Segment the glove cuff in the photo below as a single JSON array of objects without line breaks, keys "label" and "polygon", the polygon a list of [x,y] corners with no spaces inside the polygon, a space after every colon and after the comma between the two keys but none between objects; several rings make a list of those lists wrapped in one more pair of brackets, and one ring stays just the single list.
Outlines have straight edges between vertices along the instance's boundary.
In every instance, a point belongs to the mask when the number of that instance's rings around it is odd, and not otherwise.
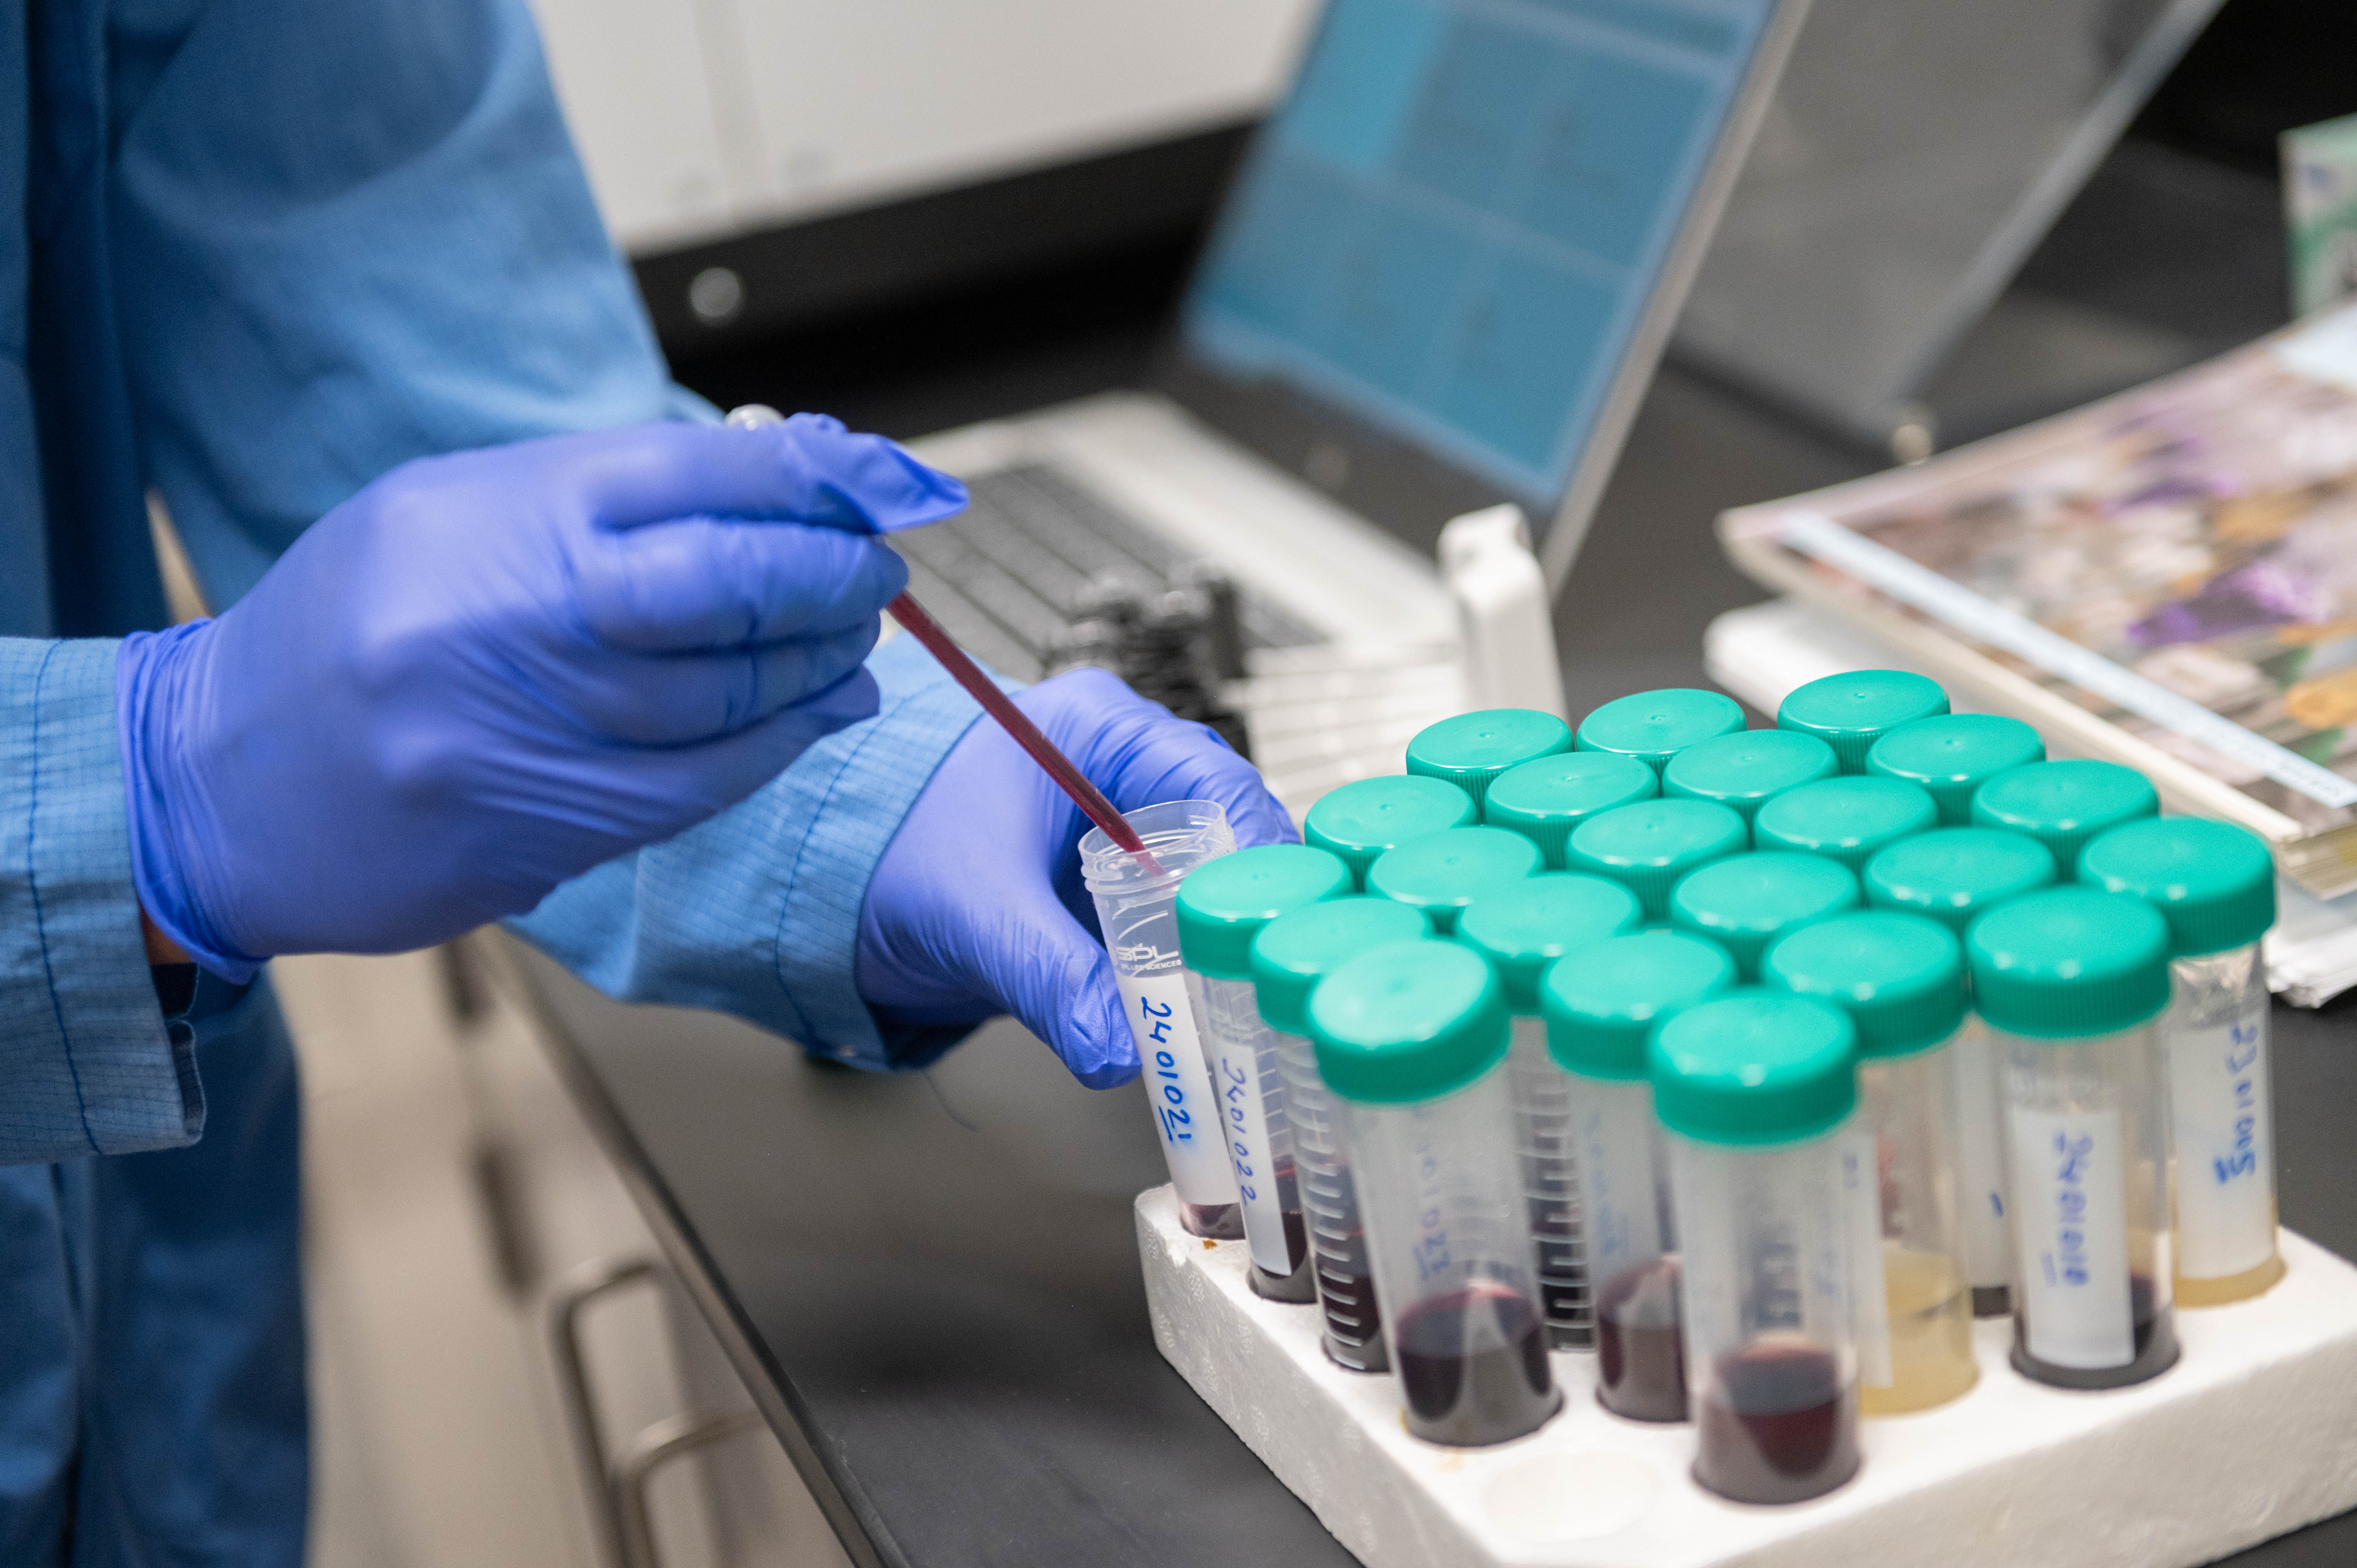
[{"label": "glove cuff", "polygon": [[223,936],[193,895],[188,858],[197,851],[198,836],[190,831],[197,790],[175,760],[192,682],[214,623],[199,619],[160,633],[136,632],[124,638],[117,651],[115,687],[117,728],[128,821],[133,884],[148,918],[204,970],[236,985],[250,983],[264,960],[242,952]]}]

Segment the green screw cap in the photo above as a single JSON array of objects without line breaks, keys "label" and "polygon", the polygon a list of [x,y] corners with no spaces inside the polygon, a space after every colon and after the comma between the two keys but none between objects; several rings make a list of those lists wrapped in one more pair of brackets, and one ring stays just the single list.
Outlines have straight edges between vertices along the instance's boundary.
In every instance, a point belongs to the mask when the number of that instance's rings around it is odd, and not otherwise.
[{"label": "green screw cap", "polygon": [[1968,1004],[1963,954],[1958,939],[1945,927],[1922,916],[1889,911],[1846,915],[1794,932],[1771,946],[1762,966],[1769,986],[1829,1001],[1850,1014],[1862,1057],[1908,1056],[1943,1043],[1962,1026]]},{"label": "green screw cap", "polygon": [[1814,735],[1833,746],[1845,774],[1863,773],[1870,749],[1880,737],[1900,725],[1949,712],[1947,694],[1934,681],[1908,671],[1867,669],[1807,682],[1789,694],[1778,711],[1777,727]]},{"label": "green screw cap", "polygon": [[1308,843],[1342,857],[1358,886],[1363,888],[1366,871],[1383,853],[1412,839],[1447,829],[1472,825],[1477,812],[1472,798],[1456,785],[1439,779],[1411,775],[1366,779],[1340,786],[1320,798],[1308,811],[1303,835]]},{"label": "green screw cap", "polygon": [[1564,869],[1566,839],[1577,823],[1603,811],[1653,797],[1660,792],[1660,779],[1652,768],[1634,757],[1606,752],[1571,751],[1518,765],[1491,782],[1481,809],[1485,823],[1518,832],[1538,844],[1551,869]]},{"label": "green screw cap", "polygon": [[1269,1029],[1297,1036],[1308,1035],[1308,1002],[1318,981],[1351,959],[1376,947],[1429,938],[1430,926],[1420,912],[1386,899],[1366,897],[1345,897],[1313,905],[1272,920],[1252,941],[1251,966],[1259,1013]]},{"label": "green screw cap", "polygon": [[1641,759],[1658,773],[1671,758],[1689,746],[1744,729],[1742,708],[1726,695],[1706,690],[1673,688],[1636,693],[1609,702],[1591,712],[1579,726],[1575,744],[1578,749],[1627,755]]},{"label": "green screw cap", "polygon": [[1406,773],[1445,779],[1466,789],[1479,808],[1490,782],[1514,766],[1571,748],[1569,726],[1554,714],[1530,709],[1493,709],[1465,714],[1430,725],[1416,735],[1406,748]]},{"label": "green screw cap", "polygon": [[1551,872],[1480,894],[1459,917],[1456,939],[1489,960],[1499,971],[1506,1005],[1512,1014],[1535,1016],[1539,1011],[1537,984],[1547,967],[1566,954],[1636,929],[1641,912],[1636,897],[1620,885],[1592,876]]},{"label": "green screw cap", "polygon": [[1496,974],[1485,959],[1456,943],[1415,940],[1370,950],[1337,967],[1312,993],[1308,1009],[1309,1030],[1321,1075],[1332,1092],[1346,1099],[1372,1104],[1407,1104],[1434,1099],[1472,1084],[1503,1060],[1509,1047],[1509,1026]]},{"label": "green screw cap", "polygon": [[1857,881],[1845,866],[1823,856],[1789,853],[1739,854],[1695,870],[1676,884],[1669,899],[1670,918],[1674,928],[1715,940],[1728,950],[1747,981],[1759,978],[1760,959],[1775,940],[1803,926],[1857,908],[1860,901]]},{"label": "green screw cap", "polygon": [[1910,911],[1937,919],[1960,937],[1973,918],[2001,904],[2050,886],[2055,880],[2052,857],[2039,842],[2021,834],[1990,828],[1943,828],[1898,842],[1878,852],[1867,864],[1862,879],[1868,903],[1878,908]]},{"label": "green screw cap", "polygon": [[2074,759],[2034,763],[2003,772],[1982,786],[1973,798],[1972,819],[1975,825],[2021,832],[2043,843],[2054,858],[2059,878],[2068,881],[2075,872],[2079,852],[2098,834],[2128,822],[2158,815],[2158,800],[2153,786],[2136,769],[2100,760]]},{"label": "green screw cap", "polygon": [[2115,1033],[2145,1023],[2165,1009],[2170,995],[2169,929],[2159,914],[2142,899],[2128,894],[2068,886],[2034,893],[1994,910],[1974,922],[1964,937],[1977,1010],[1992,1027],[2026,1037],[2068,1039]]},{"label": "green screw cap", "polygon": [[1538,990],[1542,1015],[1546,1021],[1550,1055],[1563,1069],[1598,1079],[1632,1080],[1646,1078],[1645,1047],[1653,1027],[1675,1012],[1731,990],[1738,978],[1732,958],[1714,942],[1669,931],[1649,931],[1615,938],[1571,953],[1544,972]]},{"label": "green screw cap", "polygon": [[1831,747],[1815,736],[1787,730],[1749,730],[1696,743],[1672,758],[1663,773],[1663,795],[1713,800],[1730,807],[1749,822],[1766,800],[1786,789],[1835,775],[1840,769]]},{"label": "green screw cap", "polygon": [[2136,896],[2154,907],[2170,927],[2173,956],[2190,957],[2229,950],[2261,940],[2277,917],[2275,865],[2266,843],[2255,835],[2234,824],[2198,818],[2174,817],[2132,822],[2103,833],[2082,851],[2077,877],[2083,885]]},{"label": "green screw cap", "polygon": [[1670,1130],[1699,1142],[1735,1146],[1757,1146],[1799,1141],[1828,1133],[1847,1118],[1856,1106],[1855,1028],[1846,1012],[1819,999],[1749,988],[1686,1008],[1664,1023],[1648,1045],[1648,1060],[1658,1118]]},{"label": "green screw cap", "polygon": [[1437,932],[1453,933],[1461,910],[1479,895],[1503,883],[1516,882],[1542,869],[1539,849],[1524,837],[1501,829],[1474,826],[1427,834],[1385,853],[1369,868],[1367,891],[1423,911]]},{"label": "green screw cap", "polygon": [[2036,730],[2019,720],[1995,714],[1957,713],[1902,725],[1876,741],[1867,756],[1864,772],[1919,785],[1933,797],[1943,825],[1962,826],[1971,822],[1971,800],[1981,785],[2000,772],[2045,759],[2044,746]]},{"label": "green screw cap", "polygon": [[1351,892],[1349,871],[1334,854],[1306,845],[1284,844],[1246,848],[1200,865],[1181,881],[1175,909],[1182,959],[1199,975],[1228,981],[1250,981],[1250,946],[1264,926],[1286,913]]},{"label": "green screw cap", "polygon": [[1745,849],[1747,837],[1741,816],[1717,802],[1684,800],[1653,800],[1617,808],[1590,818],[1575,829],[1566,845],[1566,863],[1569,869],[1617,881],[1636,895],[1649,920],[1665,918],[1671,887],[1687,872]]},{"label": "green screw cap", "polygon": [[1892,843],[1935,827],[1939,814],[1930,796],[1919,787],[1889,779],[1846,777],[1803,785],[1776,796],[1761,807],[1752,827],[1757,847],[1822,854],[1859,872],[1877,852]]}]

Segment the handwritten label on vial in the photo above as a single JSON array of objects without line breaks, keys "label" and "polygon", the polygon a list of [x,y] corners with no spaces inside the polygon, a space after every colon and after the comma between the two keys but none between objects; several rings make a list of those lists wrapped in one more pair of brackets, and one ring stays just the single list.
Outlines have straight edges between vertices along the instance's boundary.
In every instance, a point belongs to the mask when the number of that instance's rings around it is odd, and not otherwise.
[{"label": "handwritten label on vial", "polygon": [[1848,1225],[1853,1273],[1852,1293],[1860,1380],[1871,1388],[1890,1388],[1894,1382],[1887,1284],[1885,1275],[1880,1184],[1877,1141],[1872,1133],[1859,1133],[1845,1138],[1839,1154],[1844,1210]]},{"label": "handwritten label on vial", "polygon": [[1179,1201],[1200,1205],[1237,1203],[1238,1194],[1201,1046],[1199,1041],[1182,972],[1175,966],[1164,972],[1146,974],[1116,973],[1116,984],[1125,1003],[1169,1170]]},{"label": "handwritten label on vial", "polygon": [[1236,1185],[1245,1208],[1246,1236],[1254,1262],[1269,1273],[1283,1278],[1291,1272],[1278,1184],[1271,1153],[1272,1144],[1254,1041],[1221,1038],[1215,1045],[1213,1077]]},{"label": "handwritten label on vial", "polygon": [[2228,1025],[2168,1030],[2177,1159],[2178,1272],[2185,1279],[2227,1278],[2257,1268],[2274,1255],[2276,1225],[2267,1049],[2267,1004],[2264,997]]},{"label": "handwritten label on vial", "polygon": [[1611,1280],[1626,1268],[1650,1262],[1663,1252],[1652,1151],[1650,1116],[1625,1115],[1631,1107],[1625,1099],[1609,1106],[1600,1093],[1581,1095],[1575,1106],[1572,1126],[1583,1211],[1588,1277],[1595,1283]]},{"label": "handwritten label on vial", "polygon": [[2007,1239],[2002,1143],[1996,1053],[1987,1026],[1975,1015],[1949,1051],[1960,1133],[1958,1172],[1961,1215],[1970,1284],[1977,1288],[2002,1288],[2010,1282],[2010,1262]]},{"label": "handwritten label on vial", "polygon": [[2125,1181],[2125,1146],[2118,1111],[2048,1112],[2016,1107],[2010,1109],[2016,1202],[2022,1244],[2020,1279],[2028,1351],[2033,1358],[2060,1367],[2095,1369],[2124,1366],[2135,1359]]}]

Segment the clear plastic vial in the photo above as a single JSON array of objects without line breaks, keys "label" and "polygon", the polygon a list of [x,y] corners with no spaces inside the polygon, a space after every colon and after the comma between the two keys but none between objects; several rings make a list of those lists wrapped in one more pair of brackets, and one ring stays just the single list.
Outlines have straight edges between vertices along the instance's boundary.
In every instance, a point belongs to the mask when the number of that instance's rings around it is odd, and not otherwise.
[{"label": "clear plastic vial", "polygon": [[1926,1410],[1963,1395],[1978,1380],[1972,1336],[1973,1309],[1958,1212],[1957,1138],[1950,1056],[1967,1013],[1961,944],[1947,928],[1919,915],[1885,911],[1846,916],[1799,930],[1773,946],[1764,962],[1769,984],[1842,1006],[1857,1030],[1859,1110],[1843,1172],[1854,1228],[1861,1409],[1869,1418]]},{"label": "clear plastic vial", "polygon": [[1683,750],[1704,741],[1744,730],[1745,721],[1741,706],[1724,694],[1702,689],[1671,688],[1634,693],[1600,705],[1581,721],[1574,743],[1577,749],[1631,756],[1644,762],[1658,774]]},{"label": "clear plastic vial", "polygon": [[1273,920],[1253,942],[1252,965],[1260,1015],[1273,1033],[1285,1090],[1324,1326],[1323,1344],[1329,1358],[1349,1369],[1376,1373],[1389,1369],[1380,1306],[1339,1107],[1318,1070],[1306,1017],[1309,996],[1326,974],[1369,949],[1430,936],[1428,922],[1415,910],[1378,897],[1348,897],[1321,903]]},{"label": "clear plastic vial", "polygon": [[1427,726],[1412,738],[1405,753],[1405,773],[1446,780],[1466,790],[1479,811],[1490,782],[1514,766],[1572,749],[1571,729],[1556,715],[1533,709],[1491,709],[1459,714]]},{"label": "clear plastic vial", "polygon": [[1574,1163],[1580,1178],[1582,1245],[1591,1287],[1598,1357],[1598,1398],[1606,1410],[1640,1422],[1682,1422],[1688,1418],[1679,1266],[1665,1150],[1647,1075],[1646,1043],[1653,1029],[1683,1009],[1728,992],[1736,983],[1735,965],[1712,941],[1659,930],[1618,939],[1577,951],[1551,966],[1541,982],[1540,997],[1552,1059],[1563,1077]]},{"label": "clear plastic vial", "polygon": [[1356,888],[1364,892],[1366,872],[1382,854],[1402,843],[1435,832],[1475,824],[1476,810],[1472,798],[1456,784],[1438,779],[1409,775],[1366,779],[1342,785],[1322,796],[1310,809],[1304,822],[1304,842],[1340,856],[1350,867]]},{"label": "clear plastic vial", "polygon": [[2016,1258],[2014,1365],[2027,1376],[2063,1388],[2101,1389],[2139,1382],[2163,1372],[2177,1360],[2168,1176],[2168,1092],[2154,1025],[2169,1002],[2169,930],[2158,913],[2131,895],[2063,886],[2028,896],[1975,920],[1965,936],[1978,1007],[1996,1034],[2005,1077],[2012,1237]]},{"label": "clear plastic vial", "polygon": [[1853,1477],[1860,1463],[1850,1230],[1842,1191],[1842,1160],[1857,1101],[1853,1027],[1844,1012],[1814,999],[1755,991],[1697,1004],[1663,1023],[1648,1047],[1657,1114],[1667,1130],[1677,1229],[1683,1253],[1686,1369],[1698,1438],[1694,1478],[1706,1488],[1739,1502],[1781,1505],[1820,1496]]},{"label": "clear plastic vial", "polygon": [[1241,1202],[1186,984],[1174,908],[1182,877],[1198,866],[1232,852],[1235,846],[1222,807],[1214,801],[1176,801],[1124,813],[1155,858],[1156,872],[1092,827],[1079,843],[1084,883],[1092,897],[1141,1063],[1141,1069],[1185,1229],[1198,1236],[1222,1240],[1243,1238]]},{"label": "clear plastic vial", "polygon": [[1416,941],[1373,949],[1337,969],[1312,993],[1308,1013],[1320,1073],[1344,1107],[1351,1164],[1381,1295],[1387,1310],[1386,1339],[1410,1434],[1438,1444],[1481,1447],[1530,1434],[1559,1407],[1533,1275],[1531,1238],[1520,1218],[1507,1075],[1508,1024],[1496,972],[1479,955],[1455,942]]},{"label": "clear plastic vial", "polygon": [[1258,1012],[1249,960],[1253,940],[1270,920],[1351,891],[1349,870],[1337,856],[1304,844],[1247,848],[1199,867],[1182,881],[1175,910],[1189,994],[1211,1072],[1212,1088],[1243,1205],[1253,1289],[1270,1299],[1308,1304],[1315,1299],[1314,1272],[1275,1040]]},{"label": "clear plastic vial", "polygon": [[1481,892],[1523,880],[1544,868],[1538,847],[1521,835],[1500,829],[1476,826],[1427,834],[1405,843],[1379,857],[1367,874],[1366,891],[1423,911],[1437,934],[1452,934],[1461,911]]},{"label": "clear plastic vial", "polygon": [[[1918,835],[1888,847],[1868,862],[1863,879],[1868,901],[1873,907],[1917,913],[1939,921],[1960,938],[1973,919],[1988,910],[2051,885],[2055,878],[2050,854],[2025,835],[1990,829],[1950,828]],[[1977,1012],[1972,1012],[1947,1053],[1958,1123],[1959,1209],[1975,1316],[2005,1316],[2011,1313],[2012,1257],[2007,1230],[2008,1181],[2003,1143],[2000,1078],[1993,1038]]]},{"label": "clear plastic vial", "polygon": [[1570,1145],[1571,1113],[1566,1077],[1550,1058],[1538,993],[1541,976],[1560,959],[1637,929],[1641,912],[1633,896],[1616,884],[1587,876],[1551,872],[1480,895],[1459,918],[1457,940],[1490,960],[1497,970],[1512,1026],[1508,1073],[1512,1094],[1521,1187],[1537,1258],[1539,1293],[1552,1345],[1584,1349],[1594,1342],[1587,1273],[1581,1251],[1581,1192]]},{"label": "clear plastic vial", "polygon": [[1860,670],[1813,681],[1793,690],[1778,708],[1777,728],[1815,736],[1833,747],[1844,774],[1864,773],[1872,746],[1884,736],[1901,725],[1950,712],[1947,695],[1935,682],[1912,672],[1889,670]]},{"label": "clear plastic vial", "polygon": [[1568,836],[1579,823],[1602,811],[1654,797],[1660,792],[1660,779],[1655,770],[1638,758],[1609,753],[1577,751],[1550,756],[1515,767],[1491,782],[1481,809],[1484,824],[1521,833],[1539,847],[1549,869],[1565,870]]},{"label": "clear plastic vial", "polygon": [[2172,1002],[2161,1026],[2173,1120],[2176,1301],[2191,1307],[2222,1305],[2263,1293],[2285,1273],[2277,1244],[2268,1024],[2271,1003],[2260,943],[2276,917],[2276,875],[2270,853],[2257,837],[2233,824],[2190,817],[2133,822],[2099,837],[2082,853],[2078,874],[2083,884],[2141,897],[2160,913],[2171,931]]}]

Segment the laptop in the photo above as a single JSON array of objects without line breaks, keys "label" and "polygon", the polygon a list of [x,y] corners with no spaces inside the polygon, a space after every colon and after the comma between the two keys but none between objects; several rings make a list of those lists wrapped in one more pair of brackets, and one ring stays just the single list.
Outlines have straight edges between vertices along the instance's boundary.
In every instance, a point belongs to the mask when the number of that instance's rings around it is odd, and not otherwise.
[{"label": "laptop", "polygon": [[914,449],[969,482],[974,508],[952,522],[901,537],[917,597],[974,653],[1007,675],[1030,681],[1072,660],[1073,635],[1101,611],[1109,583],[1146,597],[1208,578],[1232,584],[1244,680],[1230,690],[1264,775],[1296,812],[1336,783],[1395,768],[1407,736],[1460,705],[1456,614],[1432,562],[1432,542],[1448,518],[1508,502],[1521,508],[1551,591],[1560,589],[1801,20],[1806,0],[1329,0],[1283,105],[1261,131],[1228,193],[1150,384],[926,437]]}]

